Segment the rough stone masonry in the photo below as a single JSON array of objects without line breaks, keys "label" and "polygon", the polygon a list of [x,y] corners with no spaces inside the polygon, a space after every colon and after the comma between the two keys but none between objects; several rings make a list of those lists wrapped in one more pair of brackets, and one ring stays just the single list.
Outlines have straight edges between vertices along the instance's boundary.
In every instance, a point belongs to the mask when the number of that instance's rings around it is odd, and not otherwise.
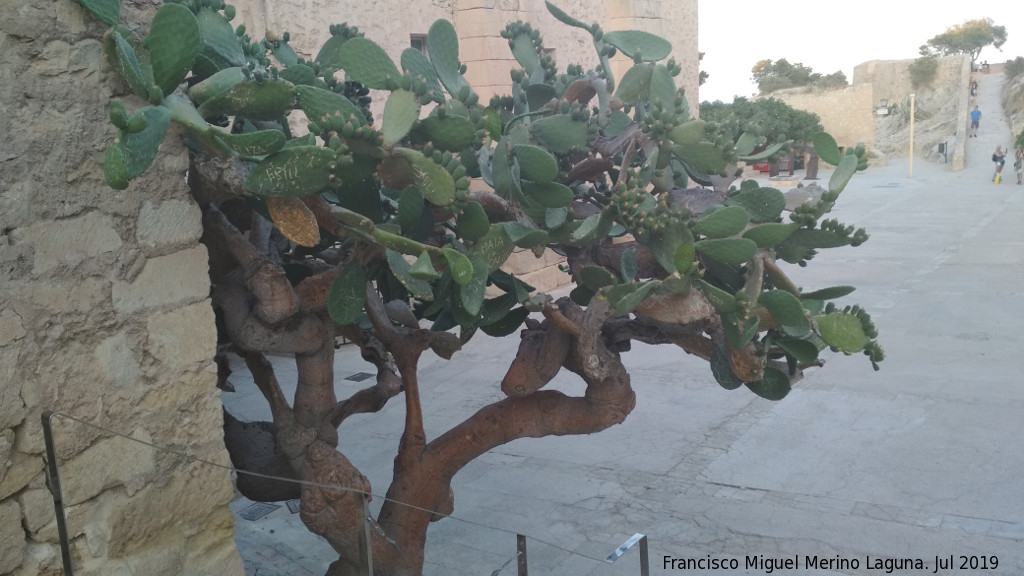
[{"label": "rough stone masonry", "polygon": [[[220,432],[222,415],[212,363],[216,342],[205,249],[200,243],[200,214],[186,187],[187,155],[178,138],[169,136],[154,167],[121,193],[103,183],[102,154],[115,135],[105,113],[111,96],[123,97],[130,109],[139,105],[104,60],[99,40],[106,28],[71,0],[4,1],[0,23],[0,214],[0,573],[21,576],[62,573],[52,499],[45,485],[41,411],[54,410],[130,436],[124,439],[58,416],[54,421],[76,574],[145,574],[149,576],[193,574],[241,575],[244,571],[232,538],[233,520],[227,505],[234,493],[228,471],[150,448],[138,440],[172,448],[211,462],[228,463]],[[159,1],[124,1],[122,23],[137,29],[149,20]]]}]

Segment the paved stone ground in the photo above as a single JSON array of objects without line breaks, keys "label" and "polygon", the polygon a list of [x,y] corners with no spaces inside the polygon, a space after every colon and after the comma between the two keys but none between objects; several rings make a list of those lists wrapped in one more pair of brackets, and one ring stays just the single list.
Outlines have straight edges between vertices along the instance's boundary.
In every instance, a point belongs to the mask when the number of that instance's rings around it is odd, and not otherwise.
[{"label": "paved stone ground", "polygon": [[[528,535],[531,575],[594,576],[639,574],[638,551],[630,550],[614,565],[600,561],[637,531],[650,537],[651,573],[767,574],[769,566],[745,567],[746,557],[799,558],[799,567],[771,572],[786,575],[887,574],[875,559],[920,558],[923,569],[892,569],[891,574],[1024,575],[1024,396],[1021,321],[1024,316],[1024,185],[991,183],[991,150],[1011,142],[1007,122],[997,116],[997,75],[982,78],[979,104],[985,109],[979,139],[968,139],[967,170],[953,174],[947,165],[915,162],[912,179],[906,159],[857,175],[833,213],[843,222],[868,227],[872,239],[861,247],[825,251],[795,276],[806,289],[853,283],[860,288],[844,302],[863,304],[873,315],[889,357],[876,374],[864,357],[832,357],[827,368],[809,373],[785,400],[772,404],[744,390],[725,391],[714,382],[706,364],[670,348],[638,345],[625,356],[639,397],[636,409],[623,425],[593,436],[519,440],[484,455],[455,477],[455,516],[432,525],[425,575],[489,575],[514,556],[516,532]],[[428,435],[435,435],[500,396],[497,385],[518,341],[514,338],[475,340],[454,363],[428,357],[421,370]],[[237,520],[236,538],[251,576],[322,574],[333,555],[283,506],[260,521]],[[381,414],[351,418],[341,429],[343,450],[384,493],[404,411],[400,402],[392,402]],[[237,380],[238,393],[223,396],[228,409],[245,419],[269,417],[256,388]],[[663,557],[738,559],[738,570],[668,570]],[[339,397],[360,386],[341,378],[368,369],[354,350],[342,350],[337,362]],[[961,556],[999,559],[996,569],[959,569]],[[807,567],[806,556],[860,563],[858,567]],[[552,385],[569,393],[583,390],[573,374],[560,374]],[[938,567],[935,559],[953,555],[953,568]],[[241,498],[234,505],[239,511],[250,503]],[[500,573],[515,574],[514,561]]]}]

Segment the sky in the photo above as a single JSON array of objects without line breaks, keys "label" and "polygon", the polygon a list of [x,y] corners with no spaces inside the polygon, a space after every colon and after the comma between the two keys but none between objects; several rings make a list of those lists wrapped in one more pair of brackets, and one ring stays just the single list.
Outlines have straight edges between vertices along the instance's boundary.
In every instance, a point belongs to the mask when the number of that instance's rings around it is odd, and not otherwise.
[{"label": "sky", "polygon": [[852,83],[854,66],[870,60],[917,59],[919,47],[948,28],[972,19],[987,18],[1007,29],[1007,41],[1000,51],[990,46],[982,50],[977,62],[996,63],[1024,55],[1024,0],[979,1],[943,0],[920,2],[905,0],[858,0],[854,2],[822,2],[818,0],[781,0],[769,3],[751,0],[699,0],[699,51],[706,53],[700,67],[711,76],[699,91],[700,101],[732,101],[734,96],[752,96],[757,86],[750,80],[752,67],[758,60],[786,58],[790,63],[801,63],[816,72],[829,74],[841,69]]}]

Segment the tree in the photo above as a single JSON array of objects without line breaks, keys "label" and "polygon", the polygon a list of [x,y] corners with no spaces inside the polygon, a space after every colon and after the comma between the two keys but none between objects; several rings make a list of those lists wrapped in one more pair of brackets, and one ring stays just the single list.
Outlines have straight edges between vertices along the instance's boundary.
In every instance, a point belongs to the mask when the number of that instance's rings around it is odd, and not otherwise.
[{"label": "tree", "polygon": [[[758,146],[768,148],[773,145],[786,144],[769,159],[777,173],[774,164],[782,155],[792,150],[801,153],[808,150],[813,154],[812,140],[815,134],[823,130],[820,122],[820,118],[815,114],[793,108],[784,102],[775,98],[764,98],[752,100],[742,97],[735,97],[732,103],[716,102],[703,102],[700,106],[700,116],[703,120],[715,123],[734,144],[744,133],[756,138]],[[808,169],[808,178],[815,177]]]},{"label": "tree", "polygon": [[[708,140],[705,121],[691,119],[671,60],[667,41],[638,31],[604,32],[547,4],[556,19],[592,34],[602,66],[557,72],[531,25],[513,22],[502,32],[522,70],[514,71],[511,95],[483,105],[465,80],[453,24],[438,20],[429,29],[430,58],[411,48],[401,55],[401,71],[378,45],[347,25],[330,26],[332,35],[312,62],[297,58],[287,34],[254,42],[241,28],[231,31],[234,9],[216,0],[164,4],[145,39],[120,26],[110,3],[85,3],[113,27],[102,42],[113,66],[138,98],[147,102],[111,102],[110,118],[119,133],[105,154],[107,184],[122,190],[153,161],[172,121],[184,128],[192,144],[189,184],[203,215],[219,332],[246,365],[271,408],[273,422],[245,423],[226,417],[225,440],[238,474],[238,489],[256,501],[301,497],[301,520],[340,554],[328,575],[360,574],[361,538],[369,538],[376,575],[420,574],[427,526],[453,511],[452,479],[469,461],[516,438],[593,433],[624,421],[636,400],[622,357],[632,340],[672,345],[707,360],[716,379],[729,390],[743,386],[768,399],[781,399],[824,348],[868,355],[875,368],[883,355],[868,314],[858,307],[838,308],[830,301],[850,293],[848,286],[803,293],[785,274],[782,263],[806,264],[819,248],[861,244],[867,234],[823,218],[863,161],[862,154],[841,156],[834,140],[819,137],[821,152],[839,164],[827,193],[787,215],[782,192],[747,182],[736,188],[728,166],[750,156],[753,136],[718,145]],[[500,386],[506,396],[432,439],[424,431],[417,363],[426,352],[457,361],[458,350],[472,337],[509,335],[521,330],[521,345]],[[399,396],[407,411],[386,502],[366,532],[362,495],[371,491],[368,481],[338,448],[339,429],[352,414],[375,412]],[[566,255],[576,286],[570,297],[554,299],[500,269],[515,247],[560,249]],[[375,384],[339,401],[332,385],[336,337],[351,339],[377,371]],[[286,398],[267,354],[292,356],[298,372],[294,398]],[[563,368],[578,374],[587,385],[582,397],[542,388]],[[387,94],[379,129],[365,114],[370,88]],[[617,83],[607,61],[618,50],[636,61]],[[309,135],[293,137],[286,115],[297,108],[308,118]],[[482,190],[470,191],[469,177],[480,177]],[[634,241],[612,244],[625,230]]]},{"label": "tree", "polygon": [[1007,41],[1007,32],[1005,26],[996,26],[992,19],[987,18],[966,21],[961,24],[949,28],[944,32],[928,40],[926,44],[920,47],[921,56],[944,56],[960,54],[970,55],[972,63],[976,61],[982,49],[990,45],[998,49]]},{"label": "tree", "polygon": [[759,93],[763,95],[782,89],[805,86],[815,86],[826,89],[844,88],[848,83],[845,75],[841,70],[825,76],[800,63],[792,64],[785,59],[780,59],[776,61],[765,59],[757,62],[751,69],[753,81],[758,85]]}]

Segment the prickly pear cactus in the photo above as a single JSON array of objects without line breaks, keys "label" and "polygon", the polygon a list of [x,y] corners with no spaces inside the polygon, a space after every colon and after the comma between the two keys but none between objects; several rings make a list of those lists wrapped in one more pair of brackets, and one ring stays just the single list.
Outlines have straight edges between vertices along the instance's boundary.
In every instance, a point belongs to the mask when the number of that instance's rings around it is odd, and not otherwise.
[{"label": "prickly pear cactus", "polygon": [[[341,324],[366,323],[364,283],[371,280],[387,301],[406,302],[416,317],[436,331],[457,330],[463,342],[479,332],[499,337],[516,332],[530,313],[546,309],[544,296],[500,269],[516,247],[564,253],[576,286],[570,297],[581,307],[609,301],[613,317],[656,326],[665,339],[707,360],[717,381],[728,390],[744,386],[767,399],[783,398],[804,367],[820,364],[823,350],[865,354],[875,366],[883,357],[870,316],[860,307],[834,303],[853,290],[844,286],[804,292],[785,275],[783,263],[806,265],[820,250],[861,244],[867,233],[826,218],[855,173],[867,167],[862,149],[843,154],[827,134],[814,139],[819,156],[837,167],[821,200],[789,211],[781,191],[737,180],[738,165],[775,155],[785,143],[775,143],[754,156],[757,138],[724,139],[716,126],[691,117],[668,41],[643,31],[606,32],[546,3],[555,19],[591,34],[599,65],[589,71],[574,65],[560,72],[545,51],[541,32],[519,21],[501,31],[517,64],[507,93],[483,103],[465,78],[456,31],[450,22],[439,21],[429,28],[429,57],[410,49],[396,62],[376,43],[348,24],[330,26],[331,37],[310,61],[292,49],[288,33],[253,41],[242,26],[231,27],[235,9],[219,0],[181,0],[161,7],[145,39],[119,26],[111,2],[81,1],[113,27],[104,44],[112,64],[142,101],[111,104],[110,118],[119,133],[105,155],[107,182],[124,189],[151,164],[172,120],[185,128],[197,157],[219,157],[244,167],[244,185],[233,192],[251,202],[300,249],[280,254],[299,278],[330,265],[339,269],[328,299],[329,316]],[[369,89],[379,90],[385,100],[381,119],[369,117]],[[618,52],[634,61],[621,78],[613,77],[609,61]],[[632,243],[619,257],[609,258],[614,237]],[[296,136],[288,118],[305,117],[306,136]]]}]

